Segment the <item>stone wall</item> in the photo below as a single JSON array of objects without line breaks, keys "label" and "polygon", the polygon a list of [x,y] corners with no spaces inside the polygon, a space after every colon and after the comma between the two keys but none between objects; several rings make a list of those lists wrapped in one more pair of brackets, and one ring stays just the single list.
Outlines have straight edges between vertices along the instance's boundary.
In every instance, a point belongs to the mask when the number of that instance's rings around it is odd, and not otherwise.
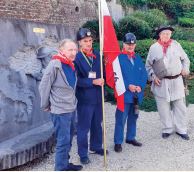
[{"label": "stone wall", "polygon": [[61,24],[70,25],[75,27],[79,26],[86,21],[92,19],[97,18],[97,1],[95,0],[40,0],[1,0],[0,3],[0,16],[1,18],[18,19],[31,21],[44,23],[51,24]]}]

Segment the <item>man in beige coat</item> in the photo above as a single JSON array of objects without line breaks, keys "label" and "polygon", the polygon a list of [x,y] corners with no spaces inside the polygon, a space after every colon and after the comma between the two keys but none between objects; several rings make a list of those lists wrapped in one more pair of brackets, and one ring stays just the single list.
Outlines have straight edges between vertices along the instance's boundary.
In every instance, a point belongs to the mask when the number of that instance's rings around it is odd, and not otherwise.
[{"label": "man in beige coat", "polygon": [[149,80],[152,81],[151,90],[154,94],[157,105],[158,110],[162,124],[162,138],[167,138],[175,131],[181,138],[185,140],[189,140],[189,137],[187,133],[187,117],[183,79],[182,77],[189,74],[189,70],[190,62],[185,52],[181,46],[177,41],[170,39],[171,35],[174,30],[171,26],[163,26],[156,30],[157,42],[151,45],[146,62],[146,69],[148,73]]}]

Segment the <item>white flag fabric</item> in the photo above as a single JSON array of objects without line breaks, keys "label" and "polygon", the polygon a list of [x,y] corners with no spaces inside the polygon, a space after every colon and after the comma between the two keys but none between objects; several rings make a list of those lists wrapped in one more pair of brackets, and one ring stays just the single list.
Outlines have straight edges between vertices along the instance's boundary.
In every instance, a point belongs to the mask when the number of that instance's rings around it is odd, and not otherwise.
[{"label": "white flag fabric", "polygon": [[123,78],[120,65],[118,57],[113,61],[113,68],[114,74],[115,86],[118,96],[122,95],[126,90],[125,87]]}]

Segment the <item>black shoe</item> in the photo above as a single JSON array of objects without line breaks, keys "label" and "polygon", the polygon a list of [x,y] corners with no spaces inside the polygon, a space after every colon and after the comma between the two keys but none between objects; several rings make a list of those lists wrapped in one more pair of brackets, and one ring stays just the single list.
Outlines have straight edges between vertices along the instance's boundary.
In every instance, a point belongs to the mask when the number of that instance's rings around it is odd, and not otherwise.
[{"label": "black shoe", "polygon": [[162,133],[162,138],[165,139],[167,138],[172,134],[168,133]]},{"label": "black shoe", "polygon": [[69,163],[67,169],[64,171],[81,171],[83,167],[84,166],[78,165],[74,165],[73,163]]},{"label": "black shoe", "polygon": [[142,145],[142,143],[141,143],[134,139],[135,140],[126,140],[126,143],[131,144],[134,146],[136,146],[141,147]]},{"label": "black shoe", "polygon": [[185,140],[189,140],[190,139],[188,135],[189,134],[181,134],[177,132],[175,133],[181,137],[181,138]]},{"label": "black shoe", "polygon": [[[100,149],[98,150],[94,150],[94,151],[92,150],[88,151],[92,154],[97,154],[103,156],[104,154],[104,149]],[[107,149],[106,152],[107,155],[109,153]]]},{"label": "black shoe", "polygon": [[115,144],[114,148],[115,152],[119,152],[117,153],[122,152],[122,148],[121,144]]},{"label": "black shoe", "polygon": [[90,163],[91,162],[88,157],[82,157],[81,159],[80,157],[80,162],[85,165]]}]

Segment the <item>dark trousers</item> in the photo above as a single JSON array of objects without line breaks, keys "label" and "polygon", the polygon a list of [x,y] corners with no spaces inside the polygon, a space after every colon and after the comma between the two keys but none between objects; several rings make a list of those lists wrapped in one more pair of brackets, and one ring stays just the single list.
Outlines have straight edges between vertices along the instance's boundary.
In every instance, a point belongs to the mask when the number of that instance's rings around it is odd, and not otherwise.
[{"label": "dark trousers", "polygon": [[56,137],[56,146],[55,165],[55,171],[62,171],[67,169],[68,168],[69,160],[69,153],[71,148],[72,138],[73,140],[74,124],[75,112],[71,112],[73,113],[55,114],[51,114],[51,119],[53,123]]},{"label": "dark trousers", "polygon": [[102,148],[102,128],[101,124],[102,120],[102,108],[101,104],[91,105],[83,104],[85,105],[78,105],[77,109],[78,117],[77,133],[78,153],[80,157],[80,158],[87,157],[88,155],[88,133],[90,130],[90,150],[94,150],[92,151],[98,150]]},{"label": "dark trousers", "polygon": [[114,143],[117,144],[121,144],[123,143],[124,135],[124,128],[127,118],[127,127],[126,140],[134,140],[136,136],[136,123],[138,116],[138,114],[135,114],[134,111],[134,107],[132,103],[125,103],[125,107],[124,112],[121,112],[121,111],[117,109],[116,111],[115,118],[115,126],[114,139]]}]

